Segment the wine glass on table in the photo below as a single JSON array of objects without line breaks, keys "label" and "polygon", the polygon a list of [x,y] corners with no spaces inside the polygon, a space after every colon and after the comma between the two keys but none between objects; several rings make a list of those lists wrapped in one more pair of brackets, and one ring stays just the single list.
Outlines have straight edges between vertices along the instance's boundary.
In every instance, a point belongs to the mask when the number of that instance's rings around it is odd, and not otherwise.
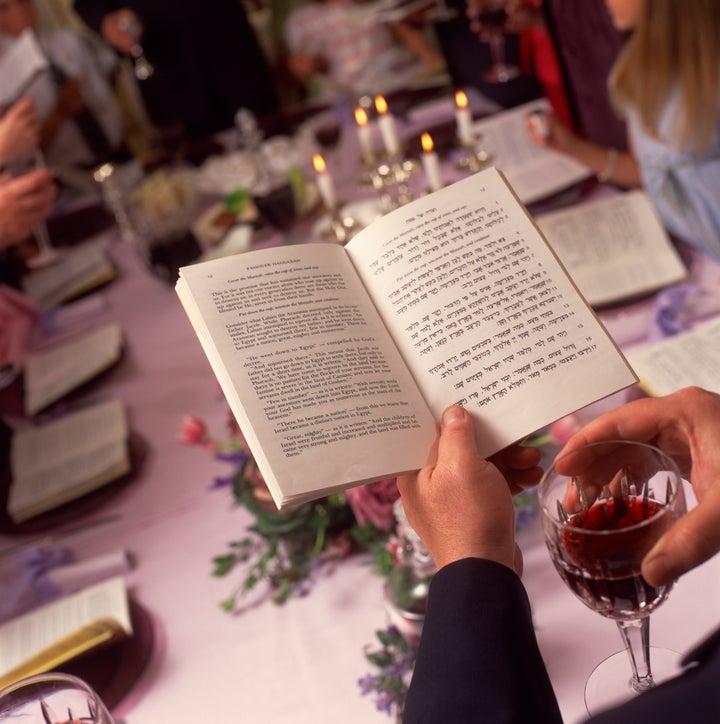
[{"label": "wine glass on table", "polygon": [[570,590],[589,608],[616,622],[625,648],[597,665],[586,682],[585,701],[588,711],[592,714],[633,695],[653,688],[658,681],[677,673],[680,658],[677,653],[649,646],[649,615],[667,599],[673,584],[653,588],[642,577],[641,564],[644,557],[659,539],[686,511],[683,483],[675,462],[660,450],[649,445],[630,441],[607,441],[583,446],[557,459],[544,475],[539,487],[539,506],[545,540],[555,567]]},{"label": "wine glass on table", "polygon": [[473,0],[469,4],[469,13],[471,20],[471,27],[479,33],[481,38],[488,43],[492,61],[492,66],[483,76],[484,80],[493,83],[504,83],[516,78],[520,73],[520,69],[513,65],[509,65],[505,59],[505,29],[508,19],[506,7],[506,0]]},{"label": "wine glass on table", "polygon": [[0,691],[0,723],[21,721],[30,724],[113,724],[113,720],[105,705],[97,694],[87,683],[75,676],[58,672],[51,672],[27,677],[9,685]]},{"label": "wine glass on table", "polygon": [[[60,252],[53,247],[45,221],[40,221],[33,225],[33,234],[39,252],[26,262],[32,268],[40,268],[56,262],[60,256]],[[13,177],[18,177],[44,167],[45,163],[43,154],[39,149],[35,148],[15,155],[6,161],[5,168]]]}]

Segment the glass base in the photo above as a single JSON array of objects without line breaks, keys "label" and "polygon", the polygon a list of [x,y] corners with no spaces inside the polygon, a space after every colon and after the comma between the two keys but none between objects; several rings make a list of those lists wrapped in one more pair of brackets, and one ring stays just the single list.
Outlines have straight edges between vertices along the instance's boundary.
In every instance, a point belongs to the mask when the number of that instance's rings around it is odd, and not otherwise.
[{"label": "glass base", "polygon": [[494,67],[483,75],[484,80],[491,83],[503,83],[514,79],[520,75],[520,69],[516,67],[502,64]]},{"label": "glass base", "polygon": [[[585,691],[585,704],[588,712],[591,716],[639,695],[632,686],[628,654],[623,650],[608,657],[595,668],[586,682]],[[665,648],[650,647],[650,664],[654,682],[658,684],[675,676],[681,672],[681,654]]]},{"label": "glass base", "polygon": [[60,259],[61,253],[57,250],[50,248],[48,249],[43,249],[37,254],[27,260],[27,266],[34,269],[41,268],[54,264]]}]

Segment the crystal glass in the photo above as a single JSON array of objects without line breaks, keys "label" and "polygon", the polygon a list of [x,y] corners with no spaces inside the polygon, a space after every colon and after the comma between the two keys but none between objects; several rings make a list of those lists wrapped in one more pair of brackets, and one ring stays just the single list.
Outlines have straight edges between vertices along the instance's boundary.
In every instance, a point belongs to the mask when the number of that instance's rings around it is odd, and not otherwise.
[{"label": "crystal glass", "polygon": [[505,26],[507,22],[506,0],[475,0],[470,4],[472,24],[479,30],[481,38],[487,42],[489,46],[492,60],[492,67],[483,76],[486,81],[494,83],[504,83],[516,78],[520,73],[520,69],[505,62]]},{"label": "crystal glass", "polygon": [[[38,248],[38,253],[29,259],[27,263],[32,269],[50,265],[58,260],[60,252],[52,246],[46,223],[39,220],[33,227],[33,235]],[[25,152],[17,154],[6,161],[5,168],[13,177],[18,177],[45,167],[44,157],[40,149],[32,149]]]},{"label": "crystal glass", "polygon": [[113,720],[107,709],[95,691],[87,684],[79,678],[66,674],[53,672],[28,677],[8,686],[0,691],[0,723],[21,722],[25,724],[75,724],[79,722],[94,724],[113,724]]},{"label": "crystal glass", "polygon": [[649,641],[649,616],[669,595],[672,585],[653,587],[641,576],[641,561],[657,541],[687,511],[682,480],[675,462],[662,451],[649,445],[630,441],[607,441],[587,445],[557,459],[544,475],[539,487],[539,505],[545,540],[555,567],[570,590],[590,609],[616,622],[625,650],[606,659],[591,674],[585,687],[585,703],[591,714],[625,698],[652,688],[658,680],[676,673],[679,655],[653,648],[653,669]]}]

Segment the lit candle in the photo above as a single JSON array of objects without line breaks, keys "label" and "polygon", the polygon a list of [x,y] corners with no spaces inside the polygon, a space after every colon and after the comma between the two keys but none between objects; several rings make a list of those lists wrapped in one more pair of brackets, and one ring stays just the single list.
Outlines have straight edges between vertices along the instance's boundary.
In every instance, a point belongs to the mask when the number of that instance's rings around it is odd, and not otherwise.
[{"label": "lit candle", "polygon": [[337,201],[335,192],[334,183],[332,177],[328,171],[323,157],[317,153],[313,155],[313,165],[317,175],[316,179],[319,192],[327,209],[332,212],[335,209]]},{"label": "lit candle", "polygon": [[368,123],[368,117],[366,112],[362,107],[357,107],[354,113],[357,126],[357,132],[359,141],[361,146],[364,159],[371,159],[374,155],[373,142],[371,133],[371,129]]},{"label": "lit candle", "polygon": [[438,156],[433,150],[434,146],[433,141],[429,133],[423,133],[421,136],[421,143],[423,151],[422,162],[427,179],[429,188],[433,191],[442,188],[444,184],[441,175]]},{"label": "lit candle", "polygon": [[394,155],[398,153],[399,149],[399,142],[397,136],[393,117],[388,111],[388,106],[384,97],[379,95],[375,97],[375,106],[379,116],[378,121],[381,134],[386,151],[390,155]]},{"label": "lit candle", "polygon": [[456,118],[458,134],[459,139],[462,145],[467,146],[471,145],[475,139],[472,127],[472,118],[470,110],[468,106],[468,100],[467,95],[460,90],[455,93],[456,107]]}]

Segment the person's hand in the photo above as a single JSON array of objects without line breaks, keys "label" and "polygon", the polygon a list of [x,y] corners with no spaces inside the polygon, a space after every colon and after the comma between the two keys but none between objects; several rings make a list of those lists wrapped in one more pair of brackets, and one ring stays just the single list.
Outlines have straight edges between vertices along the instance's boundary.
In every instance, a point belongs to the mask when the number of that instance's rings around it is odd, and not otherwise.
[{"label": "person's hand", "polygon": [[590,423],[572,437],[558,455],[563,455],[587,443],[615,439],[633,440],[650,444],[662,449],[676,461],[682,473],[691,483],[698,501],[697,507],[686,514],[663,536],[643,560],[642,574],[650,585],[657,586],[670,583],[679,576],[704,562],[720,550],[720,395],[696,388],[686,388],[666,397],[637,400],[605,414]]},{"label": "person's hand", "polygon": [[38,146],[40,135],[40,122],[35,104],[30,98],[25,97],[13,104],[0,119],[0,162],[14,155],[26,152]]},{"label": "person's hand", "polygon": [[[443,415],[440,435],[426,467],[414,474],[398,477],[398,485],[409,522],[425,544],[438,568],[467,557],[476,557],[496,561],[521,574],[522,558],[515,542],[514,508],[511,488],[497,466],[478,455],[472,418],[461,406],[451,406]],[[494,458],[515,481],[515,489],[539,479],[539,451],[515,446]]]},{"label": "person's hand", "polygon": [[0,176],[0,249],[21,241],[30,234],[33,225],[47,216],[51,210],[57,194],[57,190],[52,173],[49,169],[43,168],[12,179],[7,175]]},{"label": "person's hand", "polygon": [[123,8],[114,12],[109,13],[102,19],[100,30],[102,36],[106,42],[120,52],[126,55],[131,55],[133,49],[137,44],[143,30],[143,25],[135,12],[127,8]]},{"label": "person's hand", "polygon": [[82,111],[86,106],[82,93],[80,84],[78,79],[73,77],[68,77],[58,91],[56,103],[56,108],[59,115],[64,118],[72,118]]},{"label": "person's hand", "polygon": [[544,133],[539,133],[538,128],[532,119],[532,114],[529,112],[525,119],[527,131],[532,141],[537,145],[544,146],[551,149],[571,156],[575,156],[577,152],[577,148],[579,138],[569,129],[552,113],[548,112],[543,114],[543,119]]}]

